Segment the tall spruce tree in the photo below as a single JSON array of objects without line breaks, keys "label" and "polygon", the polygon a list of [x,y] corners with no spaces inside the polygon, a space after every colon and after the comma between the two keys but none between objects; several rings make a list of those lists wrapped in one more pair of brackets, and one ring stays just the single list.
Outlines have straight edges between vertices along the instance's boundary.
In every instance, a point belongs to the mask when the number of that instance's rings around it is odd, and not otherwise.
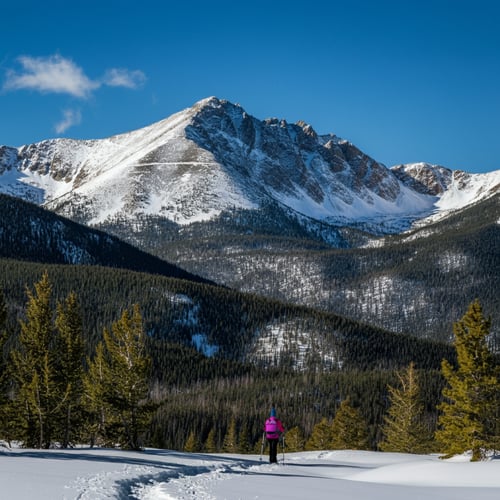
[{"label": "tall spruce tree", "polygon": [[285,441],[286,449],[290,452],[295,452],[304,451],[305,441],[302,430],[297,426],[292,427],[286,434],[286,443]]},{"label": "tall spruce tree", "polygon": [[388,386],[390,405],[388,412],[384,419],[385,423],[383,428],[384,440],[378,445],[382,451],[413,453],[423,453],[428,452],[431,445],[431,433],[423,422],[423,413],[424,409],[420,394],[420,388],[417,374],[413,361],[405,371],[397,372],[399,387]]},{"label": "tall spruce tree", "polygon": [[55,331],[53,323],[53,311],[51,305],[51,299],[52,287],[47,273],[44,273],[40,281],[34,285],[35,291],[27,290],[28,300],[26,311],[26,319],[21,321],[20,348],[11,352],[11,372],[17,385],[17,394],[14,402],[20,422],[19,436],[26,447],[49,448],[52,439],[54,428],[54,416],[58,408],[59,400],[55,375],[54,362],[55,357],[53,348],[55,340]]},{"label": "tall spruce tree", "polygon": [[206,440],[203,447],[203,450],[208,453],[215,453],[217,450],[217,446],[215,440],[215,429],[216,428],[212,427],[209,432]]},{"label": "tall spruce tree", "polygon": [[[2,289],[0,289],[0,347],[3,348],[3,344],[6,338],[6,332],[5,327],[6,329],[7,315],[7,307],[4,293]],[[3,363],[3,355],[0,360],[0,363]],[[1,355],[4,351],[0,351]]]},{"label": "tall spruce tree", "polygon": [[337,412],[331,425],[331,433],[330,448],[335,449],[368,449],[368,438],[367,425],[358,410],[350,405],[349,398],[345,398],[342,402]]},{"label": "tall spruce tree", "polygon": [[83,395],[83,409],[86,416],[86,422],[84,429],[88,436],[91,447],[96,446],[114,445],[114,441],[109,429],[113,426],[111,408],[107,400],[107,387],[111,382],[107,380],[110,373],[109,361],[106,356],[104,342],[102,341],[97,344],[93,359],[87,359],[88,369],[84,376],[83,381],[84,394]]},{"label": "tall spruce tree", "polygon": [[56,381],[62,400],[59,413],[59,437],[62,447],[66,448],[77,434],[81,425],[82,415],[83,370],[84,352],[84,347],[82,327],[82,319],[76,294],[72,292],[63,303],[58,303],[57,308],[56,327],[58,331],[56,346],[57,357],[55,361]]},{"label": "tall spruce tree", "polygon": [[463,318],[453,325],[454,343],[457,355],[457,367],[453,367],[447,360],[442,361],[442,373],[448,385],[443,389],[444,402],[438,407],[442,411],[438,421],[439,427],[435,437],[441,445],[446,457],[471,451],[473,461],[485,459],[488,450],[499,449],[500,439],[498,425],[499,413],[500,369],[488,347],[487,340],[492,322],[484,316],[481,304],[477,300],[471,303]]},{"label": "tall spruce tree", "polygon": [[9,390],[9,378],[7,375],[7,365],[4,350],[4,345],[7,338],[6,326],[7,316],[7,309],[3,290],[0,289],[0,435],[4,439],[10,441],[11,437],[10,426],[11,428],[11,419],[8,394]]},{"label": "tall spruce tree", "polygon": [[4,294],[2,289],[0,289],[0,405],[4,400],[5,392],[6,388],[4,384],[6,381],[6,366],[4,349],[4,345],[7,338],[6,326],[7,318],[7,308]]},{"label": "tall spruce tree", "polygon": [[230,421],[229,426],[227,430],[224,438],[222,447],[222,451],[228,453],[235,453],[239,452],[238,447],[236,420],[233,416]]},{"label": "tall spruce tree", "polygon": [[184,446],[184,451],[189,453],[193,453],[199,451],[199,444],[197,436],[194,430],[192,430],[189,434]]},{"label": "tall spruce tree", "polygon": [[238,438],[238,452],[244,454],[250,453],[251,447],[250,437],[248,427],[246,423],[244,423],[241,427]]},{"label": "tall spruce tree", "polygon": [[142,322],[142,318],[138,305],[134,305],[131,311],[125,310],[120,319],[113,323],[110,331],[105,328],[103,336],[107,359],[108,363],[103,363],[104,375],[103,379],[106,390],[105,398],[108,404],[104,407],[111,412],[116,434],[117,441],[121,447],[136,450],[142,449],[143,443],[143,436],[146,431],[152,415],[153,407],[148,400],[149,388],[149,378],[151,367],[151,361],[146,352],[146,340]]}]

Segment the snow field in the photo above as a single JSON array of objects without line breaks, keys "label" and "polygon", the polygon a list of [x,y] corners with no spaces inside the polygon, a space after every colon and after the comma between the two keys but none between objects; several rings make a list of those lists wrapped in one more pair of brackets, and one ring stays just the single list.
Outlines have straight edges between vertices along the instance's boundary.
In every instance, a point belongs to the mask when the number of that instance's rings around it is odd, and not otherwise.
[{"label": "snow field", "polygon": [[186,499],[207,500],[303,499],[370,500],[491,500],[500,498],[500,459],[492,459],[486,462],[471,463],[466,456],[444,461],[435,456],[361,451],[333,451],[290,453],[285,455],[285,464],[268,464],[266,455],[261,462],[258,455],[192,454],[164,450],[148,449],[143,453],[104,449],[38,450],[0,448],[0,498],[20,500],[55,500],[60,499],[99,500],[108,498],[147,500],[182,500]]}]

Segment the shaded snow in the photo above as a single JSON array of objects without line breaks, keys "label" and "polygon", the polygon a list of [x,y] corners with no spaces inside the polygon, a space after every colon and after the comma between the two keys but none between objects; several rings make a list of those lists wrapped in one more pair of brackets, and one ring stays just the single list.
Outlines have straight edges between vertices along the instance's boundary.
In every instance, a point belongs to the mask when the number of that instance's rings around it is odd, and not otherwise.
[{"label": "shaded snow", "polygon": [[115,498],[134,498],[138,500],[168,500],[177,499],[216,500],[220,499],[235,500],[276,499],[301,500],[305,498],[347,500],[420,500],[424,499],[457,500],[491,500],[500,498],[500,460],[476,463],[455,460],[442,461],[435,456],[356,451],[331,451],[284,454],[285,463],[269,465],[257,455],[191,454],[162,450],[149,449],[141,453],[106,449],[30,450],[0,448],[0,491],[2,498],[20,500],[53,500],[64,499],[95,500]]}]

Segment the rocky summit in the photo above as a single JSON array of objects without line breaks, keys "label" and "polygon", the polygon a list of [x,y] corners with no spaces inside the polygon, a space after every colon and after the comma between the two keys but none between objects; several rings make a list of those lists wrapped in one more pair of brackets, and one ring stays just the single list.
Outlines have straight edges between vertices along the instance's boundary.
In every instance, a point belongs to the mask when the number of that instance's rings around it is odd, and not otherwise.
[{"label": "rocky summit", "polygon": [[212,96],[149,127],[100,140],[53,139],[16,148],[0,147],[0,191],[40,204],[58,213],[92,226],[116,220],[134,219],[144,215],[158,217],[179,225],[212,220],[228,209],[257,210],[273,202],[302,220],[307,219],[335,225],[358,224],[362,221],[382,221],[381,231],[399,231],[413,221],[458,206],[452,199],[459,198],[461,203],[471,203],[498,191],[500,172],[485,174],[467,174],[428,164],[403,165],[390,169],[367,155],[351,143],[332,134],[318,135],[310,125],[303,122],[292,124],[276,118],[258,120],[239,106]]}]

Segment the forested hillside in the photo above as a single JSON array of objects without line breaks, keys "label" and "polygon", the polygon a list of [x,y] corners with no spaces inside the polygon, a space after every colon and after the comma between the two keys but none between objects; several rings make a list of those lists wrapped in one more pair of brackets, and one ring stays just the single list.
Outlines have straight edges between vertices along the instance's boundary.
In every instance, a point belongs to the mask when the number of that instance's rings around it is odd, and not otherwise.
[{"label": "forested hillside", "polygon": [[[279,207],[268,207],[267,213],[236,210],[208,223],[195,223],[180,227],[156,217],[140,221],[141,232],[129,233],[127,221],[111,221],[102,227],[194,273],[236,289],[339,314],[391,330],[427,338],[449,341],[452,324],[472,300],[478,298],[491,313],[494,323],[492,334],[500,346],[500,295],[500,228],[498,221],[500,210],[500,196],[496,195],[441,221],[407,233],[377,239],[367,233],[351,228],[336,228],[311,222],[312,231],[306,234],[304,226],[291,217],[286,219]],[[278,233],[274,221],[280,211],[279,220],[287,220]],[[324,234],[332,235],[331,245],[325,242]]]},{"label": "forested hillside", "polygon": [[78,264],[97,265],[129,269],[202,282],[209,281],[191,274],[178,267],[142,251],[106,233],[78,224],[23,200],[0,194],[0,257],[54,264]]},{"label": "forested hillside", "polygon": [[443,356],[450,357],[449,348],[440,343],[392,333],[336,315],[237,292],[223,288],[129,271],[93,266],[51,266],[1,259],[0,264],[0,286],[4,291],[10,311],[17,317],[26,298],[25,287],[39,279],[44,270],[48,270],[56,296],[62,297],[75,290],[82,305],[87,342],[93,346],[105,327],[115,319],[117,312],[136,303],[140,305],[148,335],[152,339],[189,346],[195,346],[202,352],[215,354],[219,358],[299,369],[360,369],[401,367],[413,360],[424,368],[437,368]]},{"label": "forested hillside", "polygon": [[[297,427],[307,440],[324,417],[331,420],[346,397],[358,409],[367,426],[369,446],[375,448],[382,439],[382,428],[388,405],[388,385],[398,383],[396,372],[415,362],[419,375],[426,428],[434,430],[444,381],[438,370],[443,358],[455,363],[455,354],[448,342],[452,336],[452,324],[476,296],[485,304],[485,312],[493,317],[492,332],[498,332],[496,303],[499,275],[497,197],[456,216],[414,232],[377,240],[358,230],[338,230],[336,242],[345,248],[331,248],[323,238],[307,238],[292,217],[281,235],[269,228],[252,233],[251,213],[239,212],[240,227],[233,214],[227,221],[232,231],[225,231],[222,219],[209,225],[186,225],[181,242],[179,228],[166,224],[160,232],[169,238],[155,238],[162,221],[152,219],[148,236],[152,249],[191,269],[192,275],[99,231],[90,230],[18,200],[0,196],[5,215],[0,232],[0,247],[5,258],[0,259],[0,286],[7,304],[7,332],[4,359],[19,343],[20,322],[26,314],[27,291],[47,272],[54,290],[54,304],[75,291],[82,311],[85,354],[92,356],[105,331],[126,309],[138,304],[142,314],[152,368],[149,386],[157,408],[147,436],[148,444],[163,447],[229,451],[228,434],[241,452],[254,448],[260,441],[262,420],[272,402],[278,406],[288,428]],[[195,273],[246,289],[253,293],[205,283]]]},{"label": "forested hillside", "polygon": [[195,428],[200,447],[211,431],[217,449],[223,449],[225,437],[231,425],[236,429],[241,446],[254,446],[259,439],[261,419],[272,402],[279,406],[288,426],[297,425],[307,433],[323,418],[334,414],[340,402],[348,396],[361,411],[368,424],[371,447],[380,439],[380,426],[386,407],[386,384],[393,379],[395,371],[414,361],[422,372],[429,425],[437,419],[434,405],[443,382],[436,371],[443,357],[454,361],[453,351],[446,345],[390,333],[337,316],[212,286],[146,274],[94,266],[45,265],[2,259],[0,263],[0,287],[3,291],[7,307],[7,341],[4,347],[4,357],[18,344],[19,321],[25,318],[26,293],[46,270],[52,285],[54,303],[76,290],[82,312],[84,344],[88,356],[92,355],[106,328],[131,304],[140,304],[153,368],[150,383],[153,397],[159,405],[149,432],[148,442],[155,446],[182,448]]}]

